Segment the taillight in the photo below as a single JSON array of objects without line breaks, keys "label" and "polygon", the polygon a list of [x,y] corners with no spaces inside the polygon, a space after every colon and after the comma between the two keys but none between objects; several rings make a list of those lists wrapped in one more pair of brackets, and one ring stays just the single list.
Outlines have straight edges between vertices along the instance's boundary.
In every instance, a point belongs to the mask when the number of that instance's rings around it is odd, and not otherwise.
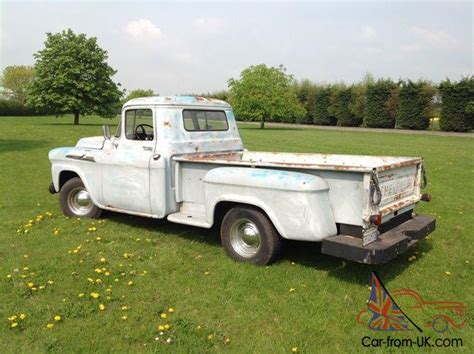
[{"label": "taillight", "polygon": [[382,214],[378,213],[380,214],[372,215],[370,217],[370,222],[373,224],[377,225],[381,225],[382,221]]}]

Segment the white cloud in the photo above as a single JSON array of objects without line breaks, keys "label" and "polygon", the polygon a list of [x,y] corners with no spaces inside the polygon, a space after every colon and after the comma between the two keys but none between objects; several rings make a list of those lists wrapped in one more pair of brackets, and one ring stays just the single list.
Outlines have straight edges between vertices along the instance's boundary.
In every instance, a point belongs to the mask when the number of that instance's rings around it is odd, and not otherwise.
[{"label": "white cloud", "polygon": [[367,25],[363,27],[359,33],[359,38],[366,41],[371,41],[377,38],[377,31],[372,27]]},{"label": "white cloud", "polygon": [[410,32],[418,39],[422,41],[430,44],[437,47],[450,48],[456,46],[458,43],[457,39],[451,36],[447,33],[443,31],[433,31],[422,27],[416,26],[410,27]]},{"label": "white cloud", "polygon": [[129,21],[126,26],[124,30],[131,38],[141,40],[155,40],[162,39],[164,35],[162,31],[148,19],[138,19],[140,20]]},{"label": "white cloud", "polygon": [[195,19],[192,23],[194,28],[194,29],[200,32],[207,33],[216,33],[220,31],[225,27],[225,20],[219,17],[200,17]]}]

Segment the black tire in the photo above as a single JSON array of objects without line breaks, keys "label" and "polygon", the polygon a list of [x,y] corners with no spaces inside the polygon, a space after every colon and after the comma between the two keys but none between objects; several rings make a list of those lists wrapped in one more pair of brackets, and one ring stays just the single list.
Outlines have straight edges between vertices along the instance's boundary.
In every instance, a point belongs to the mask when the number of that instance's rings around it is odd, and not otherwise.
[{"label": "black tire", "polygon": [[282,240],[272,223],[266,215],[259,210],[255,208],[247,206],[240,206],[230,209],[226,214],[221,225],[221,241],[224,249],[229,257],[237,261],[256,264],[257,265],[266,265],[275,261],[278,257],[281,250]]},{"label": "black tire", "polygon": [[[73,217],[94,218],[100,217],[102,210],[93,203],[82,181],[79,177],[75,177],[68,180],[62,187],[59,194],[59,201],[62,212],[67,216]],[[89,196],[88,201],[85,197]],[[88,204],[86,206],[86,199]]]}]

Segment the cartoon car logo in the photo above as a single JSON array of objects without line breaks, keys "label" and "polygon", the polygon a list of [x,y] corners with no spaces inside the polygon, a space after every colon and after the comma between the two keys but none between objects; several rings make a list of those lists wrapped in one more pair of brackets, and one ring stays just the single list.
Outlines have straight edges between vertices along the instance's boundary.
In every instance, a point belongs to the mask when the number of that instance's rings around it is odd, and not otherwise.
[{"label": "cartoon car logo", "polygon": [[404,331],[410,330],[409,325],[410,323],[419,330],[421,330],[401,309],[397,304],[404,304],[404,309],[408,313],[413,313],[413,311],[422,311],[428,318],[424,327],[431,328],[438,333],[444,333],[450,328],[460,328],[464,326],[467,321],[465,315],[467,311],[467,307],[461,302],[447,301],[426,301],[417,291],[410,289],[399,289],[389,294],[375,273],[373,273],[372,280],[371,294],[366,309],[361,310],[356,317],[357,321],[372,330]]}]

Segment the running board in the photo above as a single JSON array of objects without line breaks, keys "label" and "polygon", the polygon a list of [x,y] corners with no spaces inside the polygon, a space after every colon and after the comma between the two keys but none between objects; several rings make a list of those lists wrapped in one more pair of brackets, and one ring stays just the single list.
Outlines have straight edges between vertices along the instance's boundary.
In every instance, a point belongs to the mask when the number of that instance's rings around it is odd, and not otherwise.
[{"label": "running board", "polygon": [[172,214],[168,215],[167,219],[171,222],[188,225],[204,228],[211,228],[212,224],[208,223],[205,218],[205,215],[201,214],[186,212],[179,212]]}]

